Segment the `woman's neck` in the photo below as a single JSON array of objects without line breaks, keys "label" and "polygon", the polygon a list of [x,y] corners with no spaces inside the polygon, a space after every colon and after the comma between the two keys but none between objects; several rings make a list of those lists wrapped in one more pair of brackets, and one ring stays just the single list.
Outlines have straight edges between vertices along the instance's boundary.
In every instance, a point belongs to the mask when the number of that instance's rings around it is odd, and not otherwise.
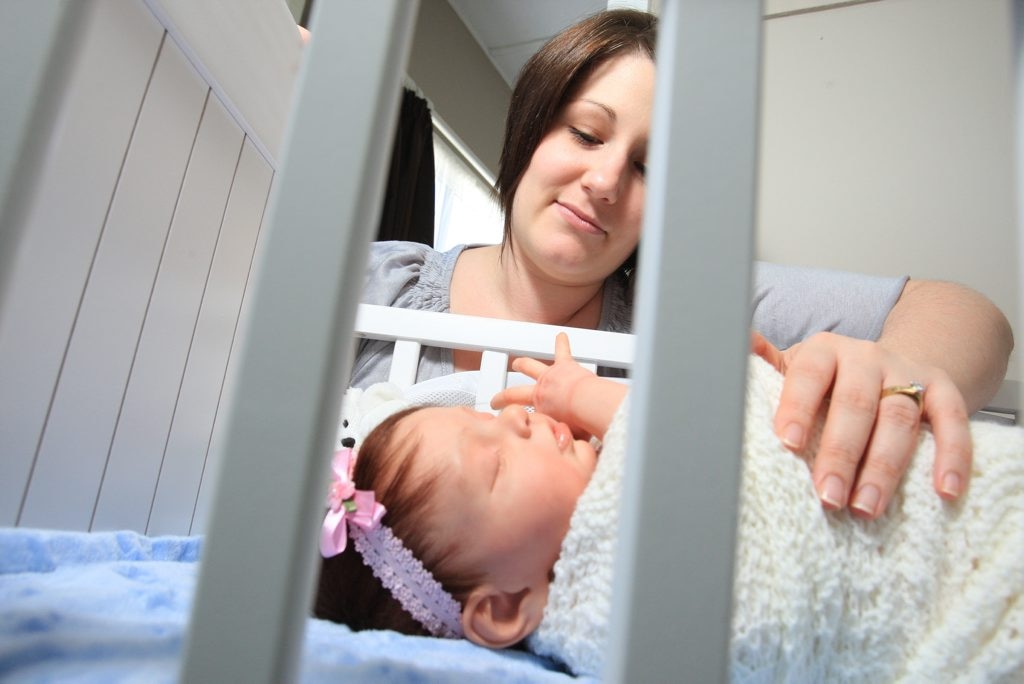
[{"label": "woman's neck", "polygon": [[601,322],[603,282],[584,285],[567,285],[553,282],[535,274],[518,262],[509,250],[499,245],[464,250],[455,265],[450,294],[451,311],[455,313],[566,326],[596,329]]}]

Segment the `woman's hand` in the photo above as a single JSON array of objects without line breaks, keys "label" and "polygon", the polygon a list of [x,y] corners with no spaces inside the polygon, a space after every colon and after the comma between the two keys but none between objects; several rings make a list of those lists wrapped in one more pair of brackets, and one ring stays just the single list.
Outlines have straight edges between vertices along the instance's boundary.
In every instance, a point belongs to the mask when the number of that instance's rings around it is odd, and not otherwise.
[{"label": "woman's hand", "polygon": [[[930,422],[936,445],[933,481],[937,493],[945,499],[955,499],[965,490],[970,473],[972,450],[966,405],[961,393],[945,371],[910,361],[877,343],[821,332],[781,352],[757,333],[752,334],[752,351],[768,361],[786,376],[773,429],[787,447],[798,452],[806,445],[816,414],[828,395],[828,408],[819,451],[813,467],[813,482],[825,507],[837,510],[849,505],[855,514],[872,520],[884,512],[906,470],[917,445],[921,419]],[[917,381],[925,387],[922,411],[912,397],[896,394],[881,398],[883,388],[906,385]]]}]

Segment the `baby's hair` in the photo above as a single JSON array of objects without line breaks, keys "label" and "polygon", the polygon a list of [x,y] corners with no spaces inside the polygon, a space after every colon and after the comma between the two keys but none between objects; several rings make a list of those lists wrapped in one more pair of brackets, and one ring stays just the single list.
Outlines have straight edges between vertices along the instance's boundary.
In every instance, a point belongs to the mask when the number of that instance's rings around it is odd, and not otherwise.
[{"label": "baby's hair", "polygon": [[[444,503],[444,493],[438,490],[436,472],[413,482],[410,477],[410,465],[420,446],[419,441],[401,441],[396,429],[403,419],[424,407],[418,406],[403,410],[385,419],[357,446],[358,452],[353,479],[358,489],[374,491],[378,502],[388,510],[382,520],[460,604],[481,579],[457,567],[457,539],[447,544],[432,537],[430,521],[437,508]],[[344,624],[354,630],[387,629],[414,635],[428,635],[427,630],[409,614],[372,573],[350,540],[345,551],[322,562],[314,608],[315,616]]]}]

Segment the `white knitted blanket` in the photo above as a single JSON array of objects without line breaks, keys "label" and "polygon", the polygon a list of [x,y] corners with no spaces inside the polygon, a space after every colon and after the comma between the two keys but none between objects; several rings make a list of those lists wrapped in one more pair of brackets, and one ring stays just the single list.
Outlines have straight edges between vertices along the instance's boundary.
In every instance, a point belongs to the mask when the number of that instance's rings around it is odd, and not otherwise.
[{"label": "white knitted blanket", "polygon": [[[814,492],[807,464],[783,448],[770,429],[782,378],[759,358],[751,357],[748,387],[738,548],[735,562],[730,674],[733,682],[1024,681],[1024,429],[984,423],[972,424],[975,458],[969,493],[954,504],[943,503],[933,491],[931,470],[934,445],[930,432],[923,430],[918,451],[898,493],[883,518],[869,523],[846,514],[824,512]],[[544,620],[528,643],[533,651],[563,661],[574,673],[600,675],[608,635],[613,558],[616,552],[617,504],[623,465],[627,414],[623,408],[609,432],[595,475],[580,499],[558,561]]]}]

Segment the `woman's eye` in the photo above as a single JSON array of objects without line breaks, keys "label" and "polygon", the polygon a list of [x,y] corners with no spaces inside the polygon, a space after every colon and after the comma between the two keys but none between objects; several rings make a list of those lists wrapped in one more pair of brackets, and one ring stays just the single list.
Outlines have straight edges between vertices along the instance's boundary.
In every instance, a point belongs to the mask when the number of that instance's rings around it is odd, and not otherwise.
[{"label": "woman's eye", "polygon": [[581,142],[587,145],[595,145],[601,142],[598,138],[582,131],[574,127],[569,127],[570,134]]},{"label": "woman's eye", "polygon": [[640,175],[641,177],[645,177],[646,173],[646,164],[643,162],[634,162],[634,166]]}]

